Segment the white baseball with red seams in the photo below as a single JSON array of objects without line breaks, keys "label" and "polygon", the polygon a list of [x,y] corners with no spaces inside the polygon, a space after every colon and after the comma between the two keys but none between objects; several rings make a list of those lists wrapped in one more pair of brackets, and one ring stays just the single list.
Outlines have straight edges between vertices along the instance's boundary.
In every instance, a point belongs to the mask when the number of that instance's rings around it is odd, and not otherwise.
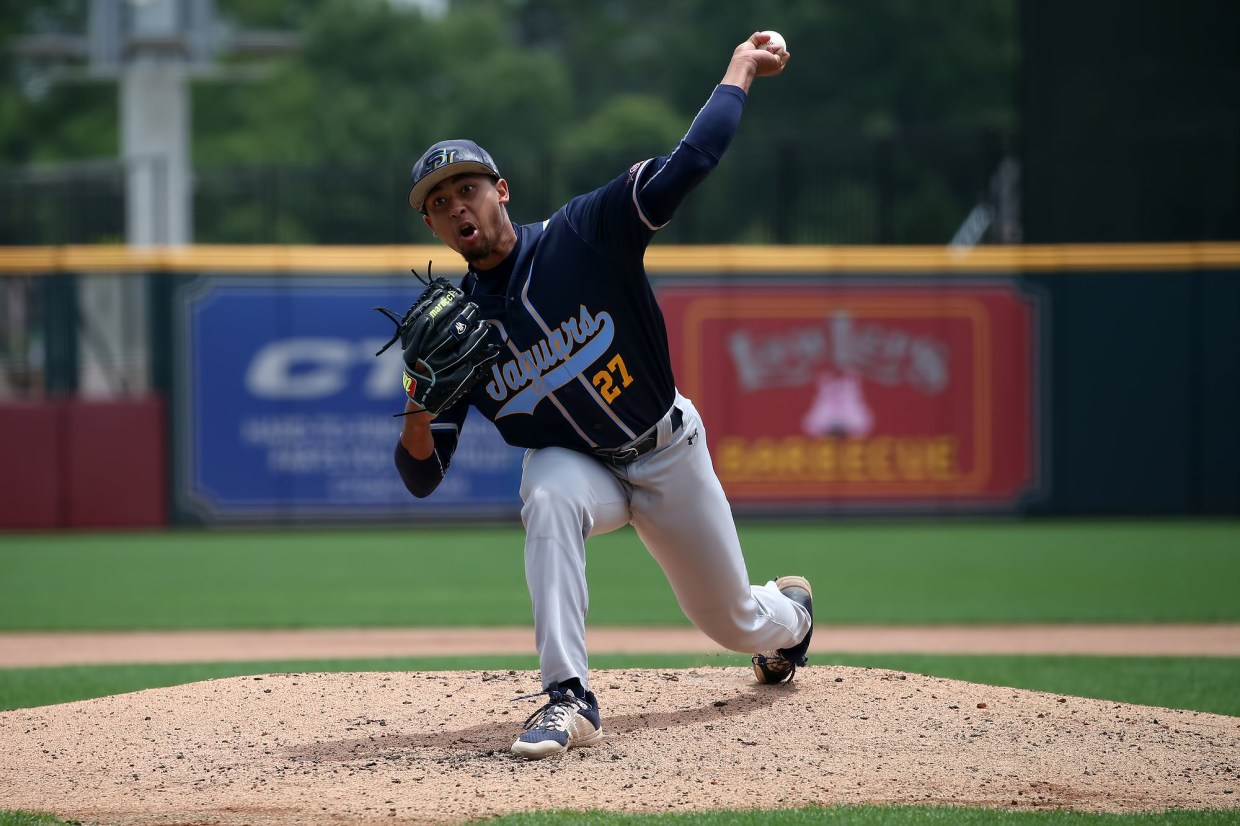
[{"label": "white baseball with red seams", "polygon": [[770,37],[765,46],[768,51],[775,52],[787,52],[787,45],[785,39],[779,32],[771,30],[767,30],[760,33]]}]

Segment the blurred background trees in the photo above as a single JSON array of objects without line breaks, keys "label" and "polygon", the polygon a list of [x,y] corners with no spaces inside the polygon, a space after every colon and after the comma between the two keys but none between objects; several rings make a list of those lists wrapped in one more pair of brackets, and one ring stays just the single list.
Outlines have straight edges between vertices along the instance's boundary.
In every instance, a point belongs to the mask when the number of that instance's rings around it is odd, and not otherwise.
[{"label": "blurred background trees", "polygon": [[[727,162],[662,237],[668,240],[835,243],[947,243],[978,203],[997,201],[998,171],[1019,155],[1029,99],[1051,117],[1061,96],[1073,94],[1079,117],[1107,111],[1107,94],[1083,96],[1082,85],[1105,89],[1118,75],[1134,79],[1133,107],[1156,72],[1212,58],[1210,83],[1196,74],[1158,88],[1224,98],[1236,87],[1235,60],[1218,49],[1195,50],[1194,40],[1225,36],[1237,15],[1224,0],[1203,0],[1189,12],[1158,12],[1158,4],[1086,3],[1070,12],[1013,0],[804,0],[767,5],[731,0],[601,0],[213,0],[219,33],[244,29],[293,32],[296,45],[257,66],[223,55],[221,77],[193,82],[194,240],[206,242],[403,243],[426,239],[403,203],[408,167],[426,145],[449,135],[470,136],[489,147],[515,189],[517,220],[539,219],[570,194],[595,186],[637,159],[670,150],[718,79],[733,45],[753,29],[776,28],[788,35],[794,60],[782,78],[759,82]],[[0,219],[0,244],[116,241],[120,175],[106,169],[118,156],[117,84],[33,59],[19,47],[23,38],[82,34],[89,0],[0,0]],[[1019,241],[1019,222],[992,222],[980,240]],[[1028,79],[1058,67],[1063,74],[1056,88],[1040,92]],[[1159,36],[1169,31],[1185,40],[1158,58]],[[1022,66],[1030,50],[1044,49],[1036,67]],[[1212,161],[1202,173],[1228,175]],[[1213,143],[1228,144],[1225,122]]]},{"label": "blurred background trees", "polygon": [[[194,239],[201,242],[406,243],[425,239],[403,202],[409,166],[426,145],[448,136],[470,136],[490,149],[516,191],[514,218],[534,221],[574,193],[597,186],[641,158],[670,151],[721,75],[733,46],[754,29],[777,28],[788,36],[794,60],[782,78],[759,82],[726,164],[667,233],[673,241],[946,242],[981,195],[1014,138],[1017,35],[1011,0],[963,0],[929,5],[908,0],[816,0],[762,8],[737,0],[631,0],[582,4],[568,0],[215,0],[219,27],[294,32],[297,46],[249,73],[193,82]],[[3,243],[115,242],[122,233],[105,222],[68,220],[76,208],[64,175],[51,174],[117,158],[117,96],[114,82],[55,73],[13,47],[21,37],[84,32],[87,9],[83,0],[2,0],[5,85],[0,93],[1,199],[23,201],[22,236],[7,232]],[[116,182],[97,184],[95,207],[115,220]]]}]

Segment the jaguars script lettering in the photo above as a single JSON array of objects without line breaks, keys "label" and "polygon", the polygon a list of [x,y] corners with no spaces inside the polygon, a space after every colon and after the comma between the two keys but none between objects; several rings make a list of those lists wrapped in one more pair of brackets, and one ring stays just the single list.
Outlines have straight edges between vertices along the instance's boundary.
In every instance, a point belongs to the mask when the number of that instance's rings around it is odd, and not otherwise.
[{"label": "jaguars script lettering", "polygon": [[614,323],[608,312],[593,314],[582,304],[577,317],[567,319],[528,349],[518,351],[513,359],[492,365],[492,379],[484,386],[488,395],[497,402],[509,399],[496,414],[496,418],[517,413],[532,413],[539,402],[550,393],[574,379],[607,352],[615,337]]}]

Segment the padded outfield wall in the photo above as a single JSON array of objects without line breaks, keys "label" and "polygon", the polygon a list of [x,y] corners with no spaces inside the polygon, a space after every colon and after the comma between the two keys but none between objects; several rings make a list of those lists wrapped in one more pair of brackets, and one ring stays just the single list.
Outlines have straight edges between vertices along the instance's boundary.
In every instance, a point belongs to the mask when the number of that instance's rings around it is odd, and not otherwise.
[{"label": "padded outfield wall", "polygon": [[[652,247],[647,259],[664,311],[678,382],[704,413],[713,458],[736,510],[744,516],[1240,514],[1240,244],[983,247],[964,253],[935,247]],[[401,401],[399,352],[373,356],[391,332],[373,306],[406,307],[420,288],[407,269],[435,258],[436,273],[458,278],[462,265],[439,247],[192,247],[179,250],[69,247],[0,250],[0,270],[25,281],[40,308],[32,331],[44,344],[47,393],[0,400],[0,451],[6,466],[0,493],[0,527],[21,528],[367,520],[514,518],[521,451],[503,445],[488,422],[471,418],[451,474],[436,495],[420,502],[406,495],[391,467]],[[145,279],[150,299],[151,391],[121,398],[82,400],[74,393],[74,338],[82,333],[77,285],[101,272]],[[499,393],[509,378],[501,362],[492,378]]]}]

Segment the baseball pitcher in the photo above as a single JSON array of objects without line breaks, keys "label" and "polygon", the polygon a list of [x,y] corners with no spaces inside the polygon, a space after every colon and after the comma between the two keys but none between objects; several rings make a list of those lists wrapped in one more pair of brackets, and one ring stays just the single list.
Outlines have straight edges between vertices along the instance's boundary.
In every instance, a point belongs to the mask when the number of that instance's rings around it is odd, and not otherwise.
[{"label": "baseball pitcher", "polygon": [[671,153],[639,162],[596,190],[575,197],[542,222],[516,226],[506,212],[513,192],[488,152],[467,139],[449,139],[432,145],[413,166],[409,202],[436,236],[470,265],[459,289],[442,279],[430,279],[427,289],[403,317],[390,313],[404,356],[407,401],[394,461],[408,490],[418,498],[430,495],[448,471],[469,405],[491,420],[508,443],[526,448],[520,488],[526,567],[543,688],[547,702],[530,716],[511,750],[522,757],[536,759],[600,741],[603,731],[598,700],[590,688],[585,632],[587,607],[586,546],[589,537],[631,524],[666,576],[684,613],[702,632],[724,648],[753,654],[754,673],[764,683],[785,683],[805,661],[812,633],[812,591],[804,577],[788,576],[751,586],[733,518],[708,452],[706,428],[692,401],[676,391],[663,317],[644,269],[644,250],[689,193],[718,165],[739,123],[754,78],[780,75],[790,57],[781,37],[759,31],[734,48],[725,75]]}]

